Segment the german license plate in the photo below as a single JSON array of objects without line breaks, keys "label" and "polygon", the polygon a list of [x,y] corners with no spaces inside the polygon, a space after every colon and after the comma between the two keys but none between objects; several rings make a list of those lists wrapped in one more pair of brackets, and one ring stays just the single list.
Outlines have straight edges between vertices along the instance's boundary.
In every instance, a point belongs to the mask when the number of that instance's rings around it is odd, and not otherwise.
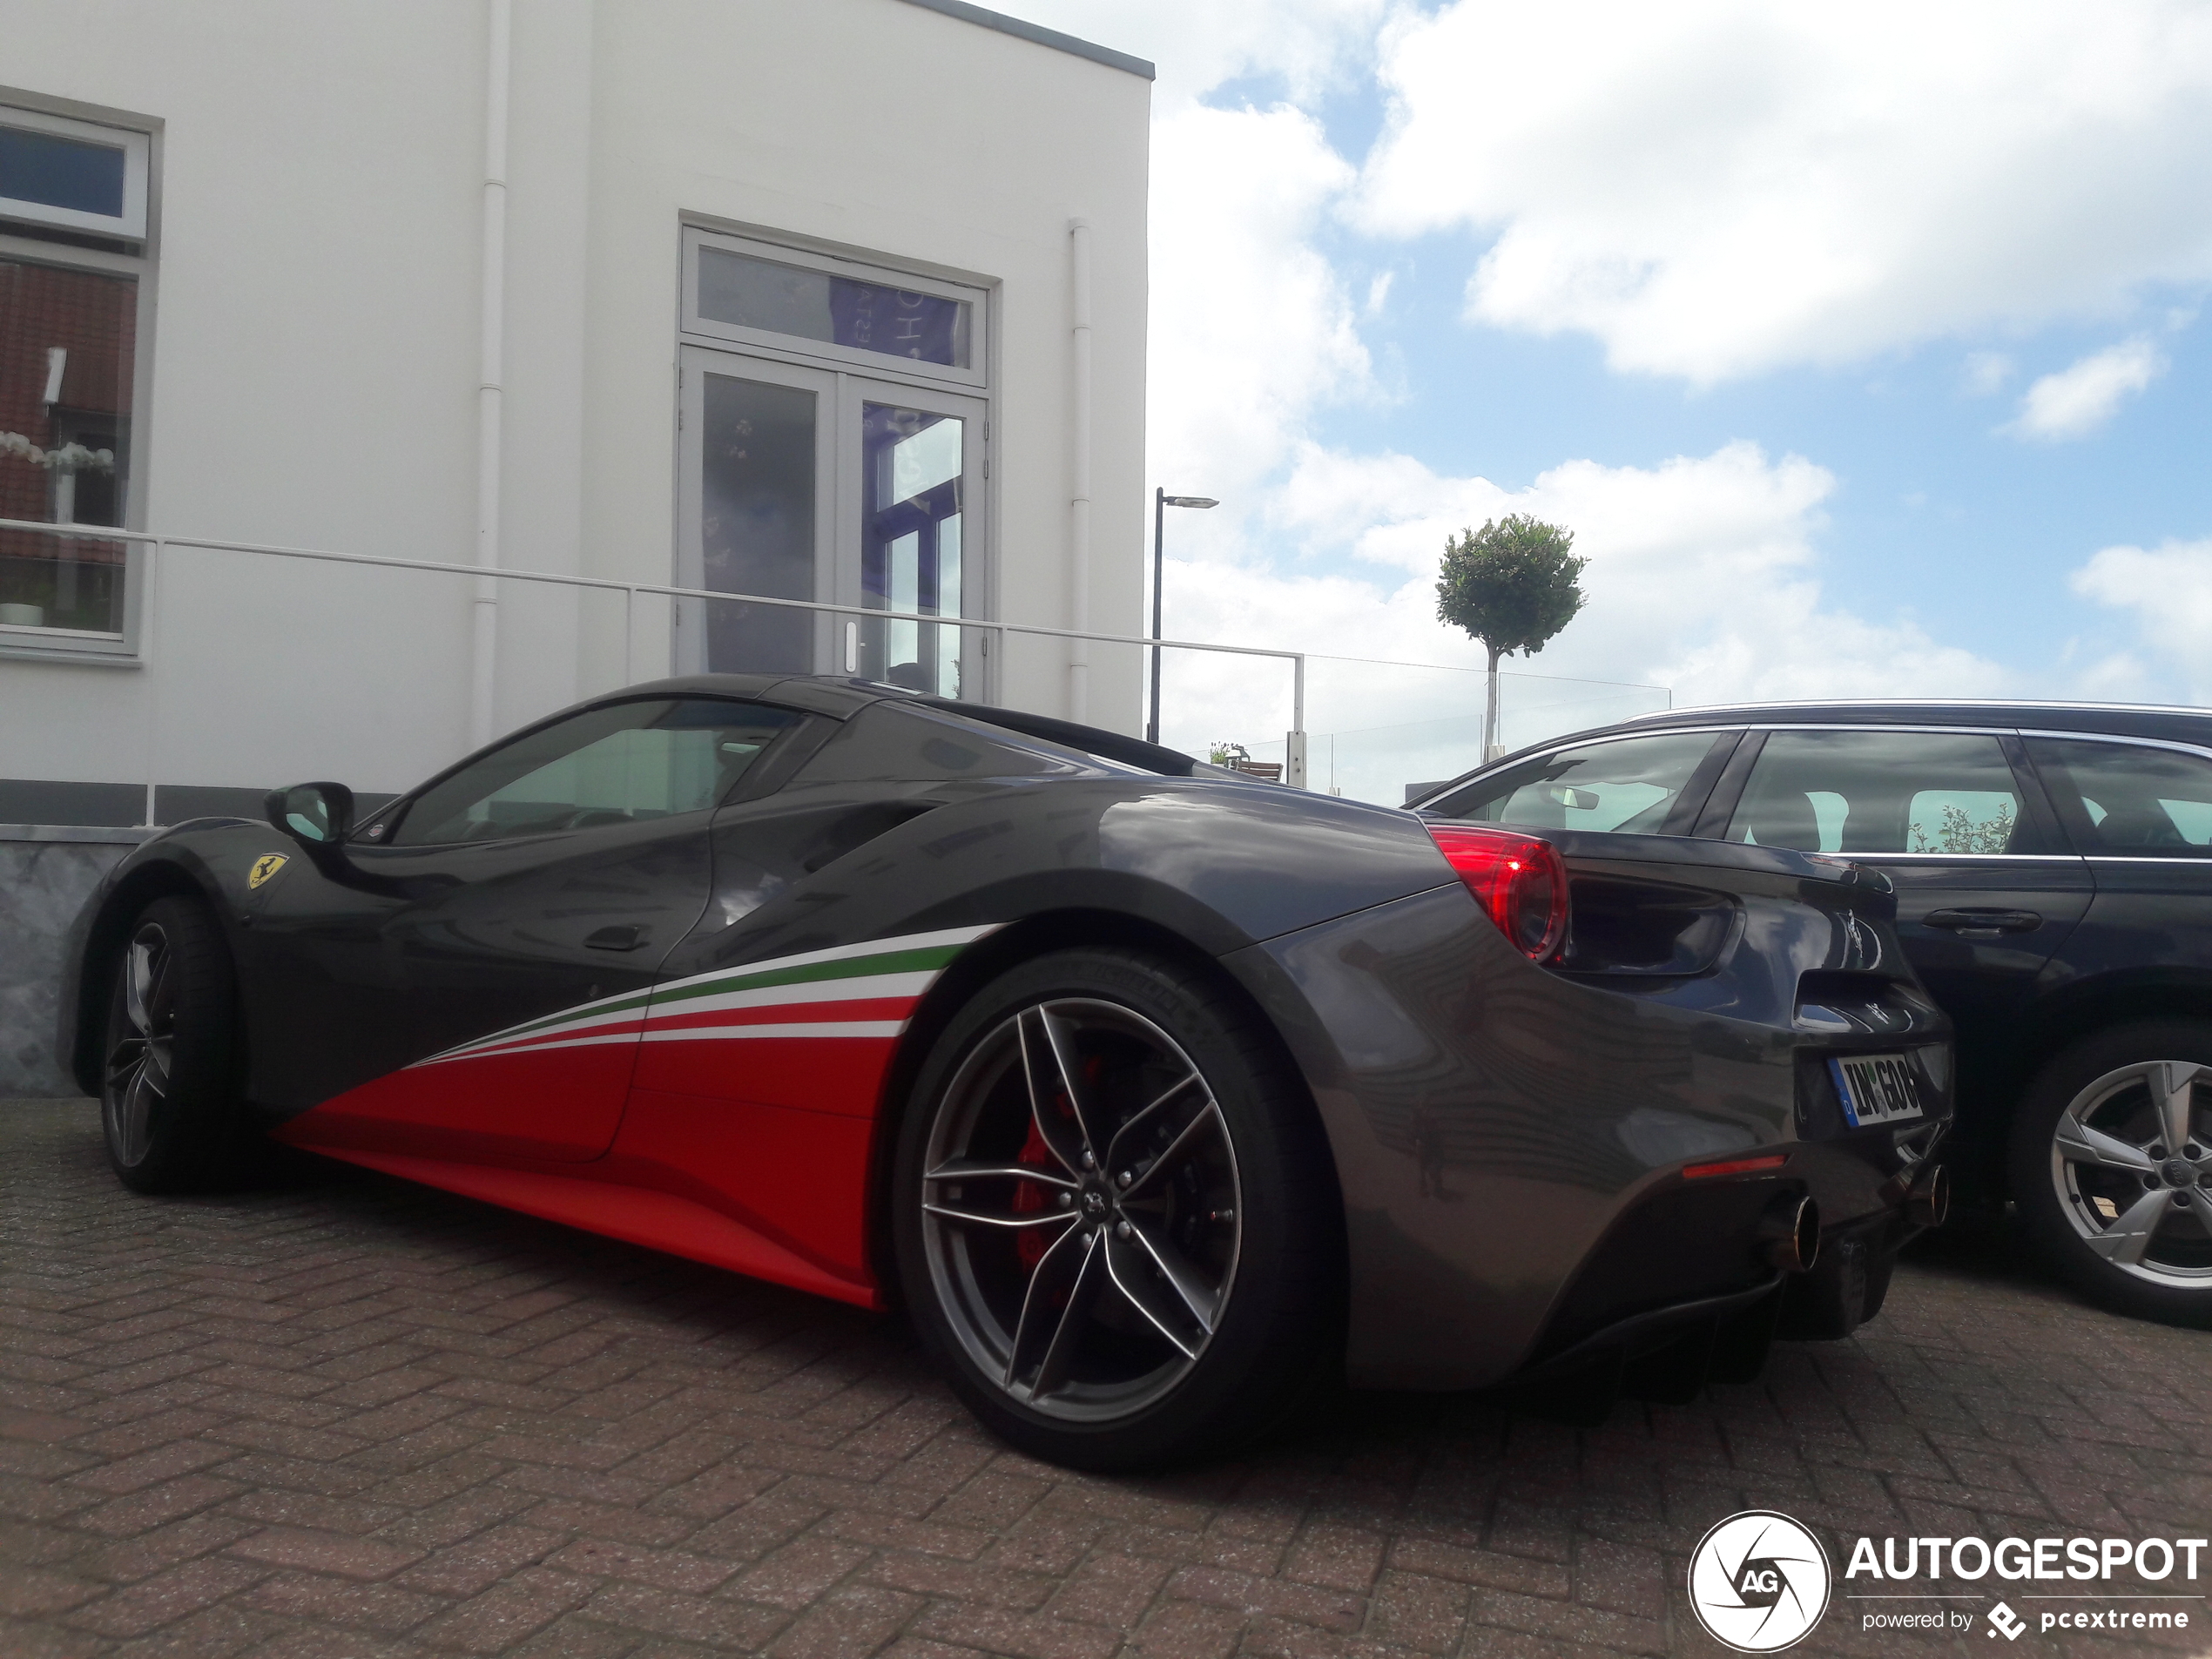
[{"label": "german license plate", "polygon": [[1916,1080],[1905,1057],[1896,1054],[1831,1057],[1830,1063],[1845,1116],[1852,1128],[1918,1118],[1924,1115]]}]

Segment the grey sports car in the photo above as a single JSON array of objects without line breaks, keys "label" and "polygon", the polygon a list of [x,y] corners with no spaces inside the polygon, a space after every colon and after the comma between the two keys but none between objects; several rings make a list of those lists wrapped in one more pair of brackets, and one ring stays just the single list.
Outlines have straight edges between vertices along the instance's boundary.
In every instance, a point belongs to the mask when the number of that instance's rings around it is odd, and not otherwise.
[{"label": "grey sports car", "polygon": [[164,1191],[219,1177],[253,1133],[872,1307],[902,1300],[974,1409],[1011,1441],[1094,1467],[1158,1462],[1235,1444],[1332,1381],[1448,1389],[1542,1378],[1551,1397],[1680,1396],[1758,1370],[1771,1336],[1841,1337],[1878,1307],[1898,1243],[1941,1212],[1950,1031],[1898,950],[1887,881],[1850,861],[1759,846],[1431,819],[1221,774],[1172,751],[1082,726],[844,680],[710,675],[595,698],[489,747],[357,823],[343,786],[308,783],[271,795],[267,821],[200,819],[146,841],[96,893],[77,929],[60,1041],[86,1089],[102,1094],[111,1160],[133,1188]]}]

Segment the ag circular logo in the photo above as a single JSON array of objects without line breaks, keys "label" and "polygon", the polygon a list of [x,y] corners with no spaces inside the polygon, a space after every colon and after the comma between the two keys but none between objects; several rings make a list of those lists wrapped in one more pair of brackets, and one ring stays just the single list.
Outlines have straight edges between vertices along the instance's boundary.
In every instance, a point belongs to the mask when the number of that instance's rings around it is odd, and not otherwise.
[{"label": "ag circular logo", "polygon": [[1749,1511],[1728,1517],[1709,1530],[1692,1554],[1688,1585],[1691,1607],[1708,1634],[1728,1647],[1744,1652],[1770,1653],[1791,1647],[1811,1633],[1828,1608],[1832,1575],[1823,1546],[1807,1528],[1786,1515],[1767,1511]]}]

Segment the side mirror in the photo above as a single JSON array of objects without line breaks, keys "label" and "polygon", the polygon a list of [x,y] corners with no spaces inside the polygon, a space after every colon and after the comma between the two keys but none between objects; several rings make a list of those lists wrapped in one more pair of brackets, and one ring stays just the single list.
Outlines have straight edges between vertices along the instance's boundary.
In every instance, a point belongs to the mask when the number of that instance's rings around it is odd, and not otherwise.
[{"label": "side mirror", "polygon": [[354,818],[354,795],[348,787],[334,782],[308,782],[270,792],[265,799],[265,811],[270,824],[311,850],[336,848],[351,832]]}]

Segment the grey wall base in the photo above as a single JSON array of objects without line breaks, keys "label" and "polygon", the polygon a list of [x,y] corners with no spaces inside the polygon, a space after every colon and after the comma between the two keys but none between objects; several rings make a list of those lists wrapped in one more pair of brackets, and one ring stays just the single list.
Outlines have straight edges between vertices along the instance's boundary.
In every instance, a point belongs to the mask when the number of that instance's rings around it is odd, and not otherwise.
[{"label": "grey wall base", "polygon": [[135,829],[0,824],[0,1097],[47,1097],[78,1094],[76,1082],[64,1075],[53,1052],[63,937],[99,879],[152,831]]},{"label": "grey wall base", "polygon": [[[147,821],[148,803],[145,784],[58,781],[0,778],[0,825],[118,827],[143,826]],[[265,789],[227,786],[160,784],[154,790],[153,823],[169,826],[203,817],[239,817],[260,822],[264,813]],[[388,792],[358,792],[355,798],[357,813],[363,817],[395,798]]]}]

